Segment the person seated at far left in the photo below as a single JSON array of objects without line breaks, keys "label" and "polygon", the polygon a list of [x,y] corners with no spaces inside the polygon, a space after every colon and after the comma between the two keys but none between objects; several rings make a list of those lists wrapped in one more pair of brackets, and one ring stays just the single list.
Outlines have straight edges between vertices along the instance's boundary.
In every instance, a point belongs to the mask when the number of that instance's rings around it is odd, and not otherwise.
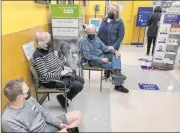
[{"label": "person seated at far left", "polygon": [[4,89],[4,94],[9,101],[9,103],[5,109],[2,116],[2,128],[3,132],[18,132],[16,133],[25,132],[54,132],[54,133],[59,131],[62,132],[67,132],[67,130],[72,128],[77,127],[81,124],[82,118],[81,112],[77,111],[67,113],[59,117],[55,117],[53,116],[42,107],[35,99],[31,97],[31,90],[24,81],[23,79],[14,79],[9,81],[8,81]]}]

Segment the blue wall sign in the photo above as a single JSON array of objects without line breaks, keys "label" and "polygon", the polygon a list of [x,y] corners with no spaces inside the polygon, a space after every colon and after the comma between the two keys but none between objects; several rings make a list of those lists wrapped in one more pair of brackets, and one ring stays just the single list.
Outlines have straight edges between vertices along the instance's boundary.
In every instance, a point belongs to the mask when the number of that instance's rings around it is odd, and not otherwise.
[{"label": "blue wall sign", "polygon": [[148,18],[149,18],[153,11],[153,8],[151,7],[139,7],[138,10],[136,24],[137,27],[146,27],[147,25]]},{"label": "blue wall sign", "polygon": [[145,90],[159,90],[158,86],[155,84],[148,84],[140,83],[138,84],[140,89]]},{"label": "blue wall sign", "polygon": [[166,24],[180,24],[180,15],[178,14],[165,14],[164,17],[164,19],[163,23]]}]

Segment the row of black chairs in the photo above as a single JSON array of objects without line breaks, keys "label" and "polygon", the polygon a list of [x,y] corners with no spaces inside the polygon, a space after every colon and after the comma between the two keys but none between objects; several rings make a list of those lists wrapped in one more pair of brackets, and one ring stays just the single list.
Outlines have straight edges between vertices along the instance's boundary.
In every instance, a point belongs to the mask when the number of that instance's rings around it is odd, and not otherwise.
[{"label": "row of black chairs", "polygon": [[[67,96],[66,94],[68,90],[69,92],[69,88],[66,87],[66,84],[64,84],[64,88],[46,88],[42,85],[41,84],[39,81],[38,73],[37,72],[33,65],[31,65],[30,68],[31,73],[34,81],[35,87],[35,91],[37,100],[41,105],[45,100],[47,97],[49,102],[50,98],[49,94],[52,93],[62,93],[64,94],[66,99],[65,101],[67,101]],[[91,71],[99,71],[101,72],[100,81],[100,91],[102,91],[102,79],[103,81],[102,77],[103,71],[102,65],[101,67],[93,67],[89,66],[89,63],[84,61],[84,58],[82,52],[80,52],[81,64],[80,62],[81,66],[81,70],[80,74],[82,78],[84,74],[83,73],[84,70],[88,70],[89,72],[89,80],[90,78]],[[39,94],[43,94],[43,97],[42,95],[40,100],[39,98]],[[67,106],[65,106],[65,112],[67,112]],[[59,82],[63,83],[62,81],[57,81],[55,82]],[[65,105],[67,105],[66,103]]]}]

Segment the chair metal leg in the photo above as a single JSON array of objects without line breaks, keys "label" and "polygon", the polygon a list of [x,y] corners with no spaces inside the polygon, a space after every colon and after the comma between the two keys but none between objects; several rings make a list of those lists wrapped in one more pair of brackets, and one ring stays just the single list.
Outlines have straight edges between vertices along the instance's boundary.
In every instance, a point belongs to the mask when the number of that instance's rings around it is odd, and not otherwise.
[{"label": "chair metal leg", "polygon": [[36,97],[37,101],[39,101],[37,89],[37,86],[35,84],[35,89]]},{"label": "chair metal leg", "polygon": [[48,101],[50,101],[50,97],[48,92]]},{"label": "chair metal leg", "polygon": [[81,77],[83,78],[84,77],[83,72],[83,68],[81,68]]},{"label": "chair metal leg", "polygon": [[103,71],[101,67],[101,77],[100,81],[101,79],[100,84],[100,91],[102,91],[102,79]]},{"label": "chair metal leg", "polygon": [[67,96],[66,91],[67,93],[66,88],[66,84],[64,85],[64,89],[65,101],[65,111],[67,114]]},{"label": "chair metal leg", "polygon": [[89,80],[90,78],[90,69],[89,71]]},{"label": "chair metal leg", "polygon": [[108,70],[105,74],[106,79],[106,83],[107,82]]}]

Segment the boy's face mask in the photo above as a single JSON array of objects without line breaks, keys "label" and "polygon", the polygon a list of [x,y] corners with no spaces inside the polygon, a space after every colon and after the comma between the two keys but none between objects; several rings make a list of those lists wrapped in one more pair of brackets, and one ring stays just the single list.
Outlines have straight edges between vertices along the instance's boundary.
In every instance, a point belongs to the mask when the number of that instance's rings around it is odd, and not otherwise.
[{"label": "boy's face mask", "polygon": [[24,99],[28,100],[31,96],[31,90],[30,87],[27,93],[27,97]]},{"label": "boy's face mask", "polygon": [[29,88],[27,92],[22,94],[21,96],[21,100],[23,97],[23,99],[28,100],[31,96],[31,89]]}]

